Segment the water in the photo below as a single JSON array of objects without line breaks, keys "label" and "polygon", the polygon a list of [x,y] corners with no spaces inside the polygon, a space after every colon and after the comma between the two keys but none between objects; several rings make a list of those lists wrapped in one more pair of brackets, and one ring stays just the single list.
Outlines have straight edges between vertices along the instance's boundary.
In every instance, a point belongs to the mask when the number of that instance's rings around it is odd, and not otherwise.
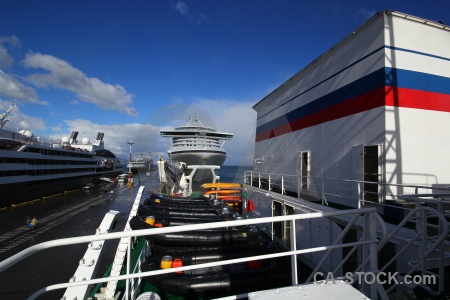
[{"label": "water", "polygon": [[253,166],[221,166],[220,171],[219,169],[218,174],[220,177],[220,182],[230,182],[243,183],[244,181],[244,172],[253,170]]}]

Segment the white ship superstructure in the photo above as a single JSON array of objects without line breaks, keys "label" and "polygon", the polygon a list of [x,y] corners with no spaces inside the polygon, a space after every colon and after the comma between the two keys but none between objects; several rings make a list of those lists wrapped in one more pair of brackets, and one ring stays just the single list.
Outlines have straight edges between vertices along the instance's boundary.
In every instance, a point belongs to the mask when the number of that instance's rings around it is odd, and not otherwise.
[{"label": "white ship superstructure", "polygon": [[85,137],[80,142],[77,140],[78,132],[74,131],[70,137],[63,137],[60,143],[51,144],[35,137],[31,131],[27,130],[16,132],[2,128],[8,120],[9,113],[16,107],[11,104],[0,117],[1,122],[0,135],[0,208],[37,199],[78,188],[87,183],[99,181],[103,178],[112,178],[122,173],[123,165],[115,155],[104,147],[103,133],[99,132],[96,139],[91,142],[89,138]]},{"label": "white ship superstructure", "polygon": [[144,156],[143,152],[142,154],[131,159],[132,160],[128,163],[127,168],[129,171],[130,169],[133,174],[142,173],[148,173],[152,171],[156,168],[153,162],[153,160],[150,153],[148,156]]},{"label": "white ship superstructure", "polygon": [[[450,174],[447,167],[449,162],[450,145],[446,137],[450,135],[450,26],[392,11],[385,11],[377,14],[268,95],[254,106],[257,116],[256,140],[254,161],[255,171],[304,176],[302,184],[309,188],[314,178],[333,178],[390,184],[405,184],[444,187],[450,186]],[[353,188],[348,188],[345,197],[328,197],[328,201],[351,207],[358,207],[358,192]],[[378,203],[385,201],[379,194],[384,186],[368,183],[363,186],[366,200]],[[288,191],[297,188],[297,181],[286,186]],[[320,193],[309,191],[312,197],[321,197]],[[394,188],[395,192],[402,193],[401,188]]]},{"label": "white ship superstructure", "polygon": [[224,144],[226,140],[230,140],[234,137],[232,133],[217,131],[213,128],[205,126],[203,124],[198,116],[191,117],[187,125],[174,128],[175,129],[164,129],[160,130],[161,136],[169,138],[171,142],[171,146],[168,152],[169,157],[171,160],[183,162],[188,165],[216,165],[221,166],[224,162],[226,158],[226,152],[224,149]]},{"label": "white ship superstructure", "polygon": [[[450,174],[448,170],[450,145],[446,137],[450,135],[450,26],[394,11],[385,10],[378,13],[253,106],[257,114],[254,171],[246,173],[246,188],[252,196],[247,206],[254,217],[286,216],[315,213],[340,213],[351,210],[375,209],[381,227],[374,227],[370,235],[382,241],[385,235],[380,228],[385,227],[389,233],[386,244],[377,247],[378,268],[383,271],[390,270],[402,278],[421,272],[420,276],[430,275],[439,280],[439,285],[421,286],[434,295],[444,292],[444,270],[448,268],[448,224],[449,200]],[[353,224],[350,218],[330,220],[318,218],[293,224],[278,224],[268,228],[267,232],[289,246],[298,249],[317,247],[325,241],[330,244],[344,238],[349,243],[359,241],[368,223]],[[357,274],[349,261],[363,262],[367,257],[363,250],[351,251],[338,250],[323,254],[298,256],[306,265],[325,274]],[[398,287],[385,284],[387,294],[392,292]],[[437,219],[443,227],[430,231]],[[402,292],[401,282],[397,292]]]}]

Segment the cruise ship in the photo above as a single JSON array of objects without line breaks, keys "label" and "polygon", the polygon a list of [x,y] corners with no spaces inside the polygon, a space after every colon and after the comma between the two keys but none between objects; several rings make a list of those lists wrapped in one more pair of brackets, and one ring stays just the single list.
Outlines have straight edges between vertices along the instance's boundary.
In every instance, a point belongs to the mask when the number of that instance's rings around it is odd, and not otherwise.
[{"label": "cruise ship", "polygon": [[82,187],[84,184],[98,182],[103,178],[112,178],[122,173],[123,165],[115,155],[104,147],[104,133],[99,132],[96,139],[91,142],[89,138],[83,137],[80,143],[77,139],[78,131],[73,131],[70,137],[63,137],[59,143],[53,144],[45,143],[34,135],[30,130],[23,130],[18,132],[2,129],[9,120],[8,115],[15,109],[15,105],[11,104],[0,117],[1,124],[0,133],[0,208],[34,200]]},{"label": "cruise ship", "polygon": [[131,173],[135,174],[142,173],[147,173],[147,174],[152,171],[156,168],[150,153],[150,155],[148,156],[144,156],[144,153],[140,155],[135,157],[131,159],[127,165],[127,168]]},{"label": "cruise ship", "polygon": [[171,146],[168,152],[169,158],[174,161],[183,162],[187,165],[216,165],[221,166],[226,159],[226,152],[224,149],[224,144],[226,140],[230,140],[234,137],[232,133],[224,132],[220,132],[210,127],[204,126],[199,116],[192,116],[189,120],[188,125],[177,127],[173,129],[163,129],[159,131],[162,137],[170,138]]},{"label": "cruise ship", "polygon": [[[448,154],[450,146],[446,139],[450,130],[449,108],[450,98],[450,26],[395,11],[386,10],[378,13],[255,105],[257,116],[254,170],[245,172],[242,188],[245,192],[242,215],[232,220],[176,226],[157,224],[149,216],[150,229],[131,230],[130,220],[135,217],[144,196],[144,186],[140,186],[124,232],[110,232],[119,211],[110,211],[94,236],[79,237],[39,244],[0,262],[0,272],[40,250],[60,245],[89,244],[76,272],[69,282],[45,287],[34,293],[30,299],[52,290],[66,288],[64,299],[86,299],[89,291],[91,298],[108,299],[166,299],[174,294],[143,283],[151,277],[174,272],[180,278],[195,268],[184,259],[184,248],[160,247],[163,257],[155,270],[143,269],[143,262],[158,250],[142,237],[177,232],[188,232],[226,227],[255,225],[267,234],[268,239],[283,246],[285,251],[256,256],[237,251],[242,257],[231,259],[220,258],[200,261],[195,267],[207,269],[244,262],[255,271],[254,262],[282,256],[290,258],[290,282],[275,289],[257,289],[221,294],[219,299],[327,299],[331,297],[341,299],[448,299],[450,292],[449,279],[449,189]],[[120,239],[109,276],[95,278],[92,273],[105,240]],[[253,280],[252,275],[214,285],[220,288]],[[190,297],[206,284],[198,284],[188,291]],[[154,204],[164,201],[188,199],[161,197]],[[166,268],[163,262],[178,262]],[[180,285],[181,280],[172,280],[170,284]]]}]

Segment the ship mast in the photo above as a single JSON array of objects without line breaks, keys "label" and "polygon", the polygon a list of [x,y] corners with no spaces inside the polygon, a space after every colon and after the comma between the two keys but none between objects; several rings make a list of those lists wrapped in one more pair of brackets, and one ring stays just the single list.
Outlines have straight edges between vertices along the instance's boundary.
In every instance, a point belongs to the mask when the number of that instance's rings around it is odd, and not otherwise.
[{"label": "ship mast", "polygon": [[3,128],[6,123],[6,122],[10,121],[8,116],[11,111],[15,109],[16,105],[10,103],[9,107],[6,109],[4,113],[0,115],[0,128]]},{"label": "ship mast", "polygon": [[128,143],[130,146],[130,151],[129,166],[129,173],[131,173],[132,159],[132,145],[135,143],[131,141],[128,142]]}]

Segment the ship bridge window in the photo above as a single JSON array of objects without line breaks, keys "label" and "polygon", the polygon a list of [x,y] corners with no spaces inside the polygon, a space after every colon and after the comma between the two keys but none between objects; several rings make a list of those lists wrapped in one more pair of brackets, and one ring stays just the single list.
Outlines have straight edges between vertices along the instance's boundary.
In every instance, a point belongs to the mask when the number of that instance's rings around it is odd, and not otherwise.
[{"label": "ship bridge window", "polygon": [[20,148],[21,146],[26,145],[23,143],[15,140],[3,139],[1,140],[0,141],[0,149],[9,150],[16,150]]}]

